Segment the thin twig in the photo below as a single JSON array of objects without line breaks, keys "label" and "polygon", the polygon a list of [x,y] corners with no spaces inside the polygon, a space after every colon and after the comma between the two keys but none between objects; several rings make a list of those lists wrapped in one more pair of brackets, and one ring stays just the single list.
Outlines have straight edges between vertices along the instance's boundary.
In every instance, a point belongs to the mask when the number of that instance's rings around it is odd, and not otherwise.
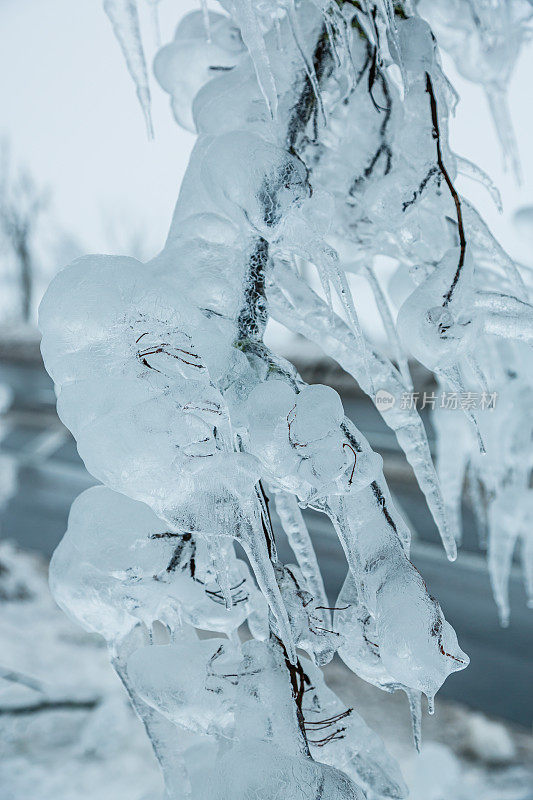
[{"label": "thin twig", "polygon": [[443,161],[440,140],[440,132],[438,120],[438,112],[436,99],[430,75],[426,71],[426,91],[430,97],[430,102],[433,130],[433,137],[436,143],[438,165],[441,172],[448,187],[456,208],[457,220],[460,245],[460,255],[458,265],[451,285],[448,291],[443,298],[443,306],[447,306],[459,279],[460,273],[464,263],[466,247],[466,241],[460,200],[451,180]]}]

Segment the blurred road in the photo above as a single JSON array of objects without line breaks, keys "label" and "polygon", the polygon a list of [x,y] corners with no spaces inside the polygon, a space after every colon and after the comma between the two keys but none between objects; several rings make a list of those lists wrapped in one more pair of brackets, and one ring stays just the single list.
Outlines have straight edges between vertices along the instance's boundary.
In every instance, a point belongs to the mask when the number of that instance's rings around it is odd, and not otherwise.
[{"label": "blurred road", "polygon": [[[533,718],[533,611],[527,609],[518,569],[514,567],[511,579],[511,626],[505,631],[499,627],[483,556],[479,551],[471,512],[465,507],[465,543],[457,562],[450,564],[444,556],[435,527],[410,470],[398,449],[394,435],[386,428],[372,405],[364,399],[350,397],[344,400],[345,410],[365,434],[374,448],[383,455],[390,488],[415,532],[412,559],[424,577],[430,590],[440,601],[447,618],[457,631],[460,644],[472,659],[469,668],[450,677],[441,689],[441,694],[487,713],[503,717],[529,727]],[[0,512],[1,534],[25,548],[37,550],[49,557],[64,531],[70,504],[79,493],[95,482],[87,473],[77,454],[74,441],[55,415],[53,388],[41,367],[0,363],[0,381],[10,384],[16,393],[12,409],[0,421],[0,474],[11,467],[17,478],[15,490]],[[344,556],[329,523],[320,515],[310,512],[307,517],[330,598],[333,604],[346,572]],[[280,554],[283,560],[293,560],[288,547],[280,535]]]}]

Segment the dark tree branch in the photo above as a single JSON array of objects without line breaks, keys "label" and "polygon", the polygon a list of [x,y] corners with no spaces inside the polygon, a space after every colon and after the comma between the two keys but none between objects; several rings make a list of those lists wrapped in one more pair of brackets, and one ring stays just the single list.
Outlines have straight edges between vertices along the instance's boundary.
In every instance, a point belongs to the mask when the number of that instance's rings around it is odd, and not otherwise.
[{"label": "dark tree branch", "polygon": [[430,75],[426,71],[426,91],[430,97],[430,104],[434,138],[436,143],[437,155],[437,161],[439,168],[448,187],[456,208],[457,220],[460,244],[460,255],[458,265],[451,285],[448,291],[443,298],[443,306],[447,306],[451,299],[454,290],[458,282],[465,258],[466,245],[466,241],[460,200],[451,180],[443,161],[440,140],[440,132],[438,120],[438,112],[436,99]]}]

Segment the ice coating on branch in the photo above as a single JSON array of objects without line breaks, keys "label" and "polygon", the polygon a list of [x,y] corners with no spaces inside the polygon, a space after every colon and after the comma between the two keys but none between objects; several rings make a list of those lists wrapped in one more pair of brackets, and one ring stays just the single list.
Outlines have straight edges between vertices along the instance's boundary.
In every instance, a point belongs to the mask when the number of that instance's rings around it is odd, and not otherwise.
[{"label": "ice coating on branch", "polygon": [[320,569],[307,526],[295,496],[288,492],[278,491],[275,495],[275,507],[285,533],[296,558],[308,591],[318,605],[314,611],[325,628],[329,627],[330,615],[328,608],[328,602]]},{"label": "ice coating on branch", "polygon": [[469,160],[456,154],[455,156],[458,172],[478,182],[486,188],[494,203],[499,212],[503,214],[503,205],[501,195],[499,190],[488,174],[484,172],[481,168]]},{"label": "ice coating on branch", "polygon": [[476,334],[476,328],[472,315],[473,294],[472,289],[473,265],[469,257],[461,267],[459,266],[460,254],[459,248],[454,248],[447,252],[431,274],[412,292],[400,309],[397,322],[400,339],[406,348],[427,368],[437,373],[443,373],[460,359],[462,351],[473,346],[473,338]]},{"label": "ice coating on branch", "polygon": [[272,379],[256,387],[247,399],[247,408],[249,423],[249,449],[263,464],[269,479],[289,490],[306,503],[352,484],[356,476],[354,464],[355,455],[346,444],[340,425],[344,417],[342,405],[337,393],[329,387],[320,385],[304,387],[297,394],[287,383]]},{"label": "ice coating on branch", "polygon": [[[285,268],[276,274],[276,283],[269,284],[269,297],[274,318],[309,338],[318,344],[355,378],[367,394],[377,400],[366,380],[366,372],[361,356],[354,347],[353,334],[343,320],[330,312],[325,303],[307,286],[302,284]],[[395,399],[393,404],[377,404],[378,410],[387,424],[395,431],[398,441],[414,471],[420,486],[424,493],[448,553],[451,558],[455,556],[454,533],[449,528],[439,485],[432,461],[426,434],[422,423],[415,408],[402,408],[401,398],[407,388],[393,365],[378,353],[367,348],[367,357],[374,375],[375,385]]]},{"label": "ice coating on branch", "polygon": [[137,0],[104,0],[104,9],[110,20],[115,34],[125,58],[128,70],[134,82],[138,99],[144,115],[147,131],[149,138],[153,138],[153,130],[150,107],[151,100],[147,70],[138,16]]},{"label": "ice coating on branch", "polygon": [[[354,597],[349,603],[350,625],[340,628],[347,631],[347,643],[341,646],[348,655],[348,665],[355,656],[352,637],[359,638],[361,625],[372,624],[373,638],[369,640],[379,652],[379,662],[395,684],[424,692],[431,699],[450,673],[465,668],[469,660],[458,646],[455,632],[445,620],[438,603],[429,593],[422,577],[409,560],[402,545],[398,530],[401,523],[389,498],[385,498],[380,510],[372,510],[372,498],[381,491],[375,481],[371,487],[351,496],[330,502],[330,515],[341,539],[353,578],[359,587],[356,603]],[[363,518],[372,532],[372,537],[365,537],[361,528]],[[389,679],[382,677],[377,683],[387,683]]]},{"label": "ice coating on branch", "polygon": [[[469,203],[454,188],[458,170],[486,179],[453,155],[448,142],[448,121],[458,99],[441,69],[438,38],[411,3],[266,2],[223,0],[218,13],[204,7],[186,16],[155,57],[154,70],[178,123],[198,133],[164,248],[146,265],[128,257],[92,256],[74,262],[53,279],[40,308],[43,359],[56,385],[59,415],[74,435],[87,468],[103,485],[81,495],[72,507],[68,530],[51,564],[51,583],[58,602],[83,625],[106,637],[112,662],[147,730],[164,773],[168,800],[259,800],[355,800],[405,797],[402,779],[379,739],[325,686],[320,669],[337,651],[349,668],[383,690],[407,692],[417,746],[420,740],[420,694],[432,698],[447,677],[469,663],[451,627],[409,558],[411,532],[396,509],[383,476],[382,460],[344,411],[339,395],[326,385],[307,386],[291,363],[270,350],[262,338],[270,316],[319,345],[353,376],[393,430],[426,497],[450,560],[456,555],[463,476],[476,488],[478,510],[488,500],[489,558],[494,589],[505,621],[507,583],[514,541],[521,538],[527,585],[532,586],[533,543],[525,521],[530,517],[532,313],[527,282]],[[338,602],[330,606],[302,509],[307,506],[330,517],[345,553],[349,572]],[[401,399],[412,390],[408,358],[416,358],[438,376],[441,391],[461,398],[462,404],[436,409],[438,479],[419,411]],[[108,2],[107,9],[146,108],[148,91],[135,3]],[[462,31],[465,60],[478,48],[484,64],[509,68],[498,1],[494,24]],[[390,354],[381,352],[359,324],[360,299],[350,283],[353,272],[369,281],[387,330]],[[268,504],[272,496],[297,564],[281,563]],[[391,309],[380,274],[383,255],[397,263]],[[494,28],[503,51],[491,55],[488,44]],[[469,401],[474,392],[483,393],[481,408]],[[448,446],[461,430],[461,448]],[[487,75],[493,97],[497,79]]]},{"label": "ice coating on branch", "polygon": [[130,681],[143,700],[179,727],[235,742],[245,742],[251,739],[274,743],[288,753],[298,755],[303,752],[300,732],[281,650],[262,642],[251,640],[239,646],[218,638],[137,649],[128,659],[127,670]]},{"label": "ice coating on branch", "polygon": [[202,540],[189,534],[176,534],[167,530],[164,523],[145,505],[103,487],[93,487],[77,498],[70,512],[68,529],[52,560],[50,578],[53,594],[62,607],[86,627],[99,633],[110,643],[120,639],[141,621],[150,629],[156,620],[163,621],[170,629],[183,623],[229,634],[240,626],[251,612],[266,617],[266,608],[245,563],[235,557],[230,544],[221,544],[216,556],[225,558],[231,600],[227,609],[223,593],[221,570]]},{"label": "ice coating on branch", "polygon": [[312,594],[305,588],[306,584],[300,570],[294,565],[286,565],[277,569],[277,578],[284,603],[288,613],[294,640],[299,648],[308,653],[318,665],[323,666],[331,661],[342,639],[342,634],[325,627],[322,620],[320,600],[315,600]]},{"label": "ice coating on branch", "polygon": [[458,541],[461,542],[462,534],[461,503],[466,470],[469,459],[469,452],[471,445],[471,438],[468,421],[459,413],[437,407],[432,415],[432,423],[437,433],[437,470],[446,508]]},{"label": "ice coating on branch", "polygon": [[[209,797],[215,800],[233,800],[236,796],[245,800],[285,800],[289,795],[294,800],[307,800],[311,797],[319,797],[323,800],[365,800],[365,794],[340,770],[302,756],[292,756],[274,746],[250,741],[247,745],[234,748],[227,753],[221,755],[211,767],[199,774],[193,788],[197,792],[196,797]],[[254,770],[247,769],[250,763],[254,764]]]},{"label": "ice coating on branch", "polygon": [[365,723],[355,709],[346,707],[325,682],[322,672],[305,661],[303,665],[310,683],[306,696],[304,710],[305,724],[308,731],[309,742],[313,756],[327,764],[341,768],[352,780],[371,796],[391,798],[407,798],[407,790],[396,762],[387,752],[381,739]]}]

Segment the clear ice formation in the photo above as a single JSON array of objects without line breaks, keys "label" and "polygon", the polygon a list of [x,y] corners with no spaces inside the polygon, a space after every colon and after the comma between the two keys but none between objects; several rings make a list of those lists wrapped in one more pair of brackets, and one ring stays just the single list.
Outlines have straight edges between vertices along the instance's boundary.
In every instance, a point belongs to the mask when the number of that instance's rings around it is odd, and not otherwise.
[{"label": "clear ice formation", "polygon": [[417,10],[430,24],[441,47],[450,54],[460,75],[482,86],[486,94],[494,124],[503,152],[505,160],[512,168],[516,177],[520,179],[520,161],[507,102],[507,87],[522,46],[527,37],[527,23],[531,14],[531,3],[527,0],[511,0],[507,2],[495,2],[491,0],[418,0]]},{"label": "clear ice formation", "polygon": [[137,0],[104,0],[104,9],[111,23],[115,34],[125,58],[128,70],[133,80],[136,89],[136,93],[144,116],[146,127],[149,138],[153,138],[153,131],[151,115],[151,99],[147,69],[141,35],[137,4]]},{"label": "clear ice formation", "polygon": [[[503,623],[508,621],[507,583],[515,544],[521,538],[527,586],[533,591],[531,517],[531,350],[533,319],[528,280],[493,238],[476,211],[453,187],[458,170],[482,181],[497,199],[488,177],[449,150],[447,121],[458,99],[441,69],[438,44],[450,50],[463,73],[485,84],[502,139],[514,159],[502,92],[531,8],[519,0],[360,3],[355,0],[221,0],[219,13],[203,8],[186,16],[155,58],[154,70],[177,122],[198,135],[182,185],[165,247],[146,265],[127,257],[87,256],[58,273],[41,303],[42,354],[57,391],[58,414],[73,434],[86,467],[102,485],[85,491],[72,505],[67,531],[51,562],[50,579],[56,601],[84,627],[105,637],[110,658],[147,730],[164,774],[168,798],[203,800],[374,800],[406,797],[399,769],[364,721],[326,686],[321,669],[337,653],[355,674],[386,691],[404,690],[408,698],[418,747],[422,692],[430,702],[448,675],[468,665],[452,628],[409,558],[410,532],[391,499],[378,455],[344,412],[338,393],[324,385],[307,386],[292,365],[265,346],[263,336],[269,316],[319,345],[359,382],[396,435],[423,491],[450,560],[456,558],[463,480],[467,476],[480,527],[487,532],[491,578]],[[329,517],[344,550],[349,571],[338,600],[329,603],[302,510],[307,506]],[[462,401],[433,411],[439,441],[436,471],[417,407],[402,400],[413,389],[407,359],[414,356],[437,376],[442,391]],[[106,0],[105,4],[148,119],[149,91],[135,1]],[[368,279],[386,327],[392,359],[381,353],[361,329],[347,274],[356,271]],[[381,284],[378,255],[397,260],[390,298],[401,298],[397,321]],[[296,562],[280,563],[269,508],[272,498]],[[303,276],[302,261],[316,268],[313,286]],[[481,410],[468,401],[477,392],[483,397]]]}]

